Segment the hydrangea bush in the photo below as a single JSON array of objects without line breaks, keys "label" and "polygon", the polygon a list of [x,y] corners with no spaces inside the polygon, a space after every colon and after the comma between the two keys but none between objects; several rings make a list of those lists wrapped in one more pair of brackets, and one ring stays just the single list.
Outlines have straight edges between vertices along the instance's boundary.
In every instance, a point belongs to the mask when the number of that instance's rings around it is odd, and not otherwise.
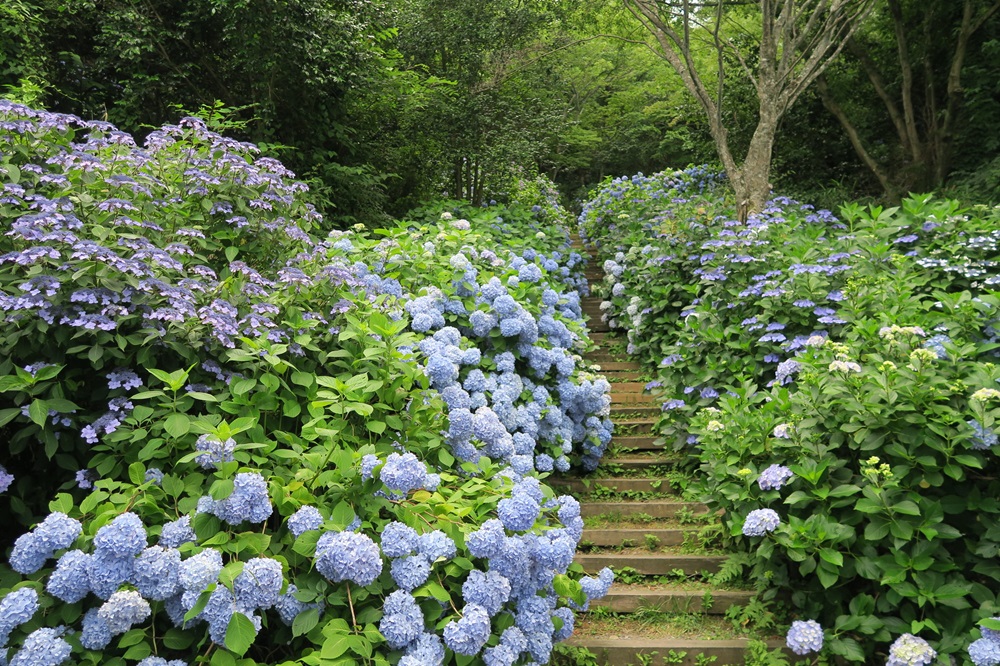
[{"label": "hydrangea bush", "polygon": [[606,383],[586,371],[577,354],[587,347],[577,294],[539,254],[488,249],[493,237],[476,232],[481,222],[453,219],[313,237],[320,216],[300,199],[303,186],[277,162],[211,132],[197,118],[151,133],[143,147],[110,126],[0,102],[0,219],[9,232],[0,238],[0,427],[11,452],[2,471],[5,565],[0,566],[0,659],[13,664],[192,664],[445,663],[547,661],[553,644],[572,633],[573,612],[607,591],[610,572],[582,580],[571,560],[583,526],[575,499],[556,496],[541,480],[550,469],[595,464],[610,435]]},{"label": "hydrangea bush", "polygon": [[[933,663],[938,654],[983,666],[998,664],[992,631],[999,628],[1000,572],[995,563],[1000,545],[996,447],[1000,397],[997,339],[996,250],[991,242],[995,211],[980,217],[928,196],[914,196],[895,209],[845,207],[840,217],[781,197],[743,224],[733,220],[726,193],[709,182],[693,196],[681,173],[608,182],[579,220],[604,251],[606,318],[629,334],[630,350],[658,374],[648,388],[660,397],[664,412],[659,427],[663,443],[683,451],[710,507],[722,510],[732,546],[763,600],[776,600],[784,590],[792,603],[788,647],[801,656],[816,652],[864,663]],[[613,219],[620,232],[601,226]]]}]

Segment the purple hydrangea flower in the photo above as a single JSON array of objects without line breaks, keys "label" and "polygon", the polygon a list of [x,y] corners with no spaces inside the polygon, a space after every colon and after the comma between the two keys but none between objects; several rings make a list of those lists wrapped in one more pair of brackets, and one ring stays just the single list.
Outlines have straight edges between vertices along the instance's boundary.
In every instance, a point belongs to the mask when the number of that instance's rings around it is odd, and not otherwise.
[{"label": "purple hydrangea flower", "polygon": [[763,490],[776,490],[781,488],[794,474],[787,467],[776,464],[773,464],[761,472],[758,478],[758,485]]}]

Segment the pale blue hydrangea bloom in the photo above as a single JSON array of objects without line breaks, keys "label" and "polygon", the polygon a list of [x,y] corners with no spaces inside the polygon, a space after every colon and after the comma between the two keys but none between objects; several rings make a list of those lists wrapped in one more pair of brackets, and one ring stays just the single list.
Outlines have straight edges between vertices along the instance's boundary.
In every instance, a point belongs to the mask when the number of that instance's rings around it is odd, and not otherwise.
[{"label": "pale blue hydrangea bloom", "polygon": [[403,590],[396,590],[389,595],[384,602],[383,617],[379,625],[379,630],[385,637],[390,647],[394,649],[404,649],[419,638],[424,632],[424,616],[412,595],[408,592]]},{"label": "pale blue hydrangea bloom", "polygon": [[323,516],[315,506],[303,506],[287,519],[287,526],[294,536],[298,537],[306,531],[311,530],[317,530],[323,525]]},{"label": "pale blue hydrangea bloom", "polygon": [[454,653],[469,656],[477,655],[489,638],[491,632],[490,617],[486,610],[480,606],[474,605],[466,605],[463,610],[462,617],[457,620],[453,620],[446,625],[443,632],[444,642]]},{"label": "pale blue hydrangea bloom", "polygon": [[339,582],[349,580],[363,586],[370,585],[381,573],[383,564],[378,546],[366,535],[346,531],[337,533],[331,532],[324,533],[317,542],[315,560],[316,570],[332,582]]},{"label": "pale blue hydrangea bloom", "polygon": [[80,550],[71,550],[64,553],[59,559],[53,572],[46,583],[46,590],[53,596],[67,603],[75,603],[83,599],[90,591],[88,575],[90,555]]},{"label": "pale blue hydrangea bloom", "polygon": [[11,661],[9,666],[57,666],[67,660],[71,653],[71,645],[61,638],[61,630],[49,628],[40,628],[31,633],[25,640],[20,650],[16,653]]},{"label": "pale blue hydrangea bloom", "polygon": [[823,629],[819,623],[813,620],[806,621],[793,621],[786,635],[786,645],[796,654],[801,656],[820,651],[823,647],[824,639]]},{"label": "pale blue hydrangea bloom", "polygon": [[778,515],[774,510],[765,508],[751,511],[746,518],[742,531],[745,536],[751,537],[762,536],[767,533],[773,532],[777,528],[780,523],[780,519]]}]

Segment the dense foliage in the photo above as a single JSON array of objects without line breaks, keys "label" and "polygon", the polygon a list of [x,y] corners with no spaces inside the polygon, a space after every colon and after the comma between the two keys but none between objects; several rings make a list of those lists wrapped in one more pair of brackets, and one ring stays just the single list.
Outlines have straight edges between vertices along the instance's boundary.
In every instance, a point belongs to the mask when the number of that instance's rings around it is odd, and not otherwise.
[{"label": "dense foliage", "polygon": [[[825,653],[871,664],[893,638],[918,633],[927,643],[899,638],[894,649],[963,656],[978,621],[999,614],[998,507],[996,418],[1000,415],[1000,366],[996,365],[997,325],[995,210],[963,211],[953,202],[922,196],[908,198],[898,210],[845,206],[840,216],[780,197],[744,224],[733,220],[726,193],[711,172],[695,170],[607,181],[580,217],[582,228],[605,251],[605,318],[628,333],[632,350],[659,374],[649,388],[662,399],[662,441],[685,452],[709,507],[722,510],[731,541],[763,599],[791,598],[794,617],[817,621],[825,630]],[[788,645],[809,646],[816,642],[808,627],[796,625]]]},{"label": "dense foliage", "polygon": [[[0,432],[10,448],[2,471],[5,563],[0,569],[0,646],[11,663],[165,664],[345,663],[467,663],[478,654],[494,663],[547,662],[553,644],[572,632],[574,611],[608,590],[610,571],[581,581],[571,560],[583,526],[576,500],[555,494],[538,479],[575,461],[592,468],[609,440],[607,383],[586,371],[577,353],[587,348],[577,289],[581,257],[569,251],[563,211],[545,209],[544,189],[526,180],[521,195],[539,209],[492,209],[467,221],[447,212],[368,233],[360,228],[318,239],[310,233],[321,221],[290,171],[252,146],[220,136],[193,117],[150,133],[142,147],[111,125],[4,103],[0,108],[1,220],[8,231],[0,240]],[[520,238],[516,253],[497,244],[497,237]]]},{"label": "dense foliage", "polygon": [[[707,118],[622,2],[597,0],[582,4],[470,0],[290,1],[278,5],[260,0],[125,1],[11,0],[0,9],[0,94],[47,109],[106,119],[138,137],[177,117],[176,108],[221,110],[241,139],[253,141],[305,178],[328,226],[343,228],[354,223],[379,224],[441,194],[482,202],[503,199],[520,168],[545,172],[572,199],[608,175],[674,168],[717,158]],[[812,85],[785,114],[774,147],[774,182],[781,190],[833,205],[859,194],[892,199],[893,193],[948,185],[974,201],[996,201],[997,144],[993,130],[1000,113],[994,62],[1000,40],[1000,11],[989,0],[882,0],[826,75],[824,93]],[[757,45],[762,36],[758,4],[734,3],[734,32],[721,41],[693,30],[691,64],[712,77],[720,62],[711,45],[725,42],[740,49],[742,58],[726,49],[720,64],[739,75],[724,77],[725,133],[737,154],[747,150],[758,122]]]}]

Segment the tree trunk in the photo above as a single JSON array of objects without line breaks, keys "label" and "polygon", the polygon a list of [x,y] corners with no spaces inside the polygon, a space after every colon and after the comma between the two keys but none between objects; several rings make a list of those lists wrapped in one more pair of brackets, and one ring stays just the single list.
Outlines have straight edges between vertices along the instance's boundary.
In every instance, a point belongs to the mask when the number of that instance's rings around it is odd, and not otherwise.
[{"label": "tree trunk", "polygon": [[[898,201],[898,193],[885,172],[878,163],[866,149],[857,130],[846,113],[830,92],[825,77],[821,76],[816,81],[818,93],[824,106],[838,121],[846,133],[851,144],[858,156],[877,178],[887,197],[891,201]],[[903,140],[906,138],[904,133]]]},{"label": "tree trunk", "polygon": [[746,221],[749,214],[759,212],[764,209],[771,193],[770,172],[773,149],[780,112],[762,98],[760,117],[745,158],[741,166],[734,170],[735,178],[731,172],[732,183],[737,201],[737,216],[740,221]]}]

